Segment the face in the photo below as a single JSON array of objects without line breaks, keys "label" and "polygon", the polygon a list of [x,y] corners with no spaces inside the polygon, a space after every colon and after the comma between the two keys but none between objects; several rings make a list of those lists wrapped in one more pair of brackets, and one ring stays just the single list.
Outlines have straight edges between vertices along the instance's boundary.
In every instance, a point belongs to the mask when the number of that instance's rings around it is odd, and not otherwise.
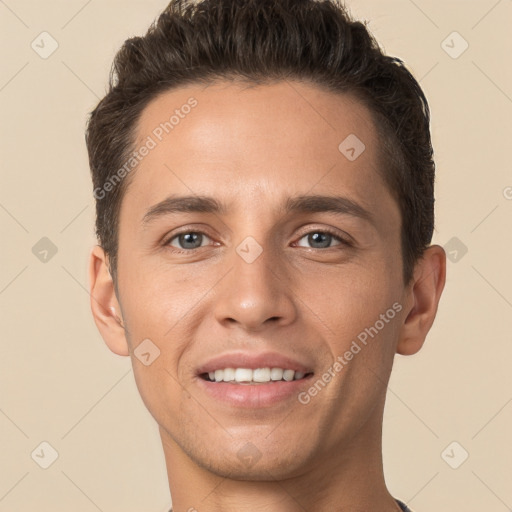
[{"label": "face", "polygon": [[[161,94],[144,110],[137,128],[138,144],[151,146],[132,175],[120,210],[118,268],[118,298],[137,385],[145,404],[158,423],[164,443],[202,467],[220,475],[253,480],[298,475],[307,467],[321,467],[334,451],[350,454],[363,434],[378,439],[385,393],[407,300],[402,280],[399,208],[379,175],[378,138],[368,110],[353,98],[326,92],[313,85],[293,81],[255,87],[218,83],[207,87],[189,86]],[[145,360],[144,365],[134,352],[145,339]],[[175,113],[171,128],[164,124]]]}]

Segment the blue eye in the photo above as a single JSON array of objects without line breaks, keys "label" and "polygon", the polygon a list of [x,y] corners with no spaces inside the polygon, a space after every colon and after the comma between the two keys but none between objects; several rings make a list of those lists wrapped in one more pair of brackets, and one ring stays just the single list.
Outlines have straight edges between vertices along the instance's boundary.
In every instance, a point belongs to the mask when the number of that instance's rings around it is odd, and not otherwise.
[{"label": "blue eye", "polygon": [[171,241],[176,240],[180,245],[176,248],[180,249],[193,250],[202,246],[203,237],[209,239],[204,233],[192,231],[187,231],[174,236],[166,242],[166,245],[171,245],[172,247],[176,247]]},{"label": "blue eye", "polygon": [[335,246],[344,244],[349,245],[347,241],[336,235],[328,230],[315,230],[317,231],[312,231],[303,236],[300,240],[307,239],[308,244],[312,244],[312,248],[319,249],[328,248],[332,247],[331,243],[334,239],[339,242]]},{"label": "blue eye", "polygon": [[[164,242],[164,246],[171,247],[173,251],[180,253],[191,252],[209,244],[203,242],[213,241],[206,234],[200,231],[184,231],[184,232],[176,234]],[[295,245],[301,247],[308,247],[307,245],[303,245],[299,242],[306,238],[310,248],[317,249],[327,249],[338,246],[351,246],[352,244],[346,239],[327,229],[314,230],[302,236]]]}]

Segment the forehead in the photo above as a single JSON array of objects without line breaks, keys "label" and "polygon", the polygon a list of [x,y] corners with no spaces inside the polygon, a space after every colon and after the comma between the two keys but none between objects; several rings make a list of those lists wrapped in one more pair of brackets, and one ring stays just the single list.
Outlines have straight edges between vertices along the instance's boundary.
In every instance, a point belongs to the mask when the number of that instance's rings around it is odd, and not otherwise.
[{"label": "forehead", "polygon": [[325,193],[337,188],[348,191],[364,205],[383,198],[384,185],[379,173],[377,132],[368,109],[352,96],[328,92],[312,84],[283,81],[274,84],[251,86],[221,81],[207,86],[195,84],[166,91],[151,101],[143,111],[136,127],[136,147],[151,146],[135,169],[124,201],[141,208],[155,203],[171,193],[214,195],[246,201],[249,196],[256,202],[264,197],[267,201],[309,192]]},{"label": "forehead", "polygon": [[[206,86],[196,84],[165,91],[152,100],[142,112],[135,130],[139,142],[149,135],[160,145],[180,144],[187,141],[204,144],[203,151],[212,149],[213,142],[229,135],[236,135],[238,140],[230,139],[232,152],[238,149],[251,149],[234,143],[279,135],[273,142],[283,151],[291,146],[297,155],[314,150],[314,143],[324,138],[326,143],[317,149],[323,152],[330,143],[330,149],[338,150],[338,145],[346,136],[359,134],[371,146],[376,140],[376,132],[371,115],[367,108],[352,95],[329,92],[319,86],[303,82],[282,81],[265,85],[244,84],[233,82],[216,82]],[[297,145],[310,139],[312,143]]]}]

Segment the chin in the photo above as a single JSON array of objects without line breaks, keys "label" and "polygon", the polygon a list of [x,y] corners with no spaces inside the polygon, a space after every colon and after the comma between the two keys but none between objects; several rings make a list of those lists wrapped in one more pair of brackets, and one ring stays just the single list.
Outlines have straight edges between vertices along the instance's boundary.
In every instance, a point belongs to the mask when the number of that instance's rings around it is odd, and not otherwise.
[{"label": "chin", "polygon": [[[247,439],[233,438],[230,444],[222,446],[218,440],[210,445],[210,450],[205,446],[198,450],[197,441],[193,444],[193,451],[187,450],[187,454],[197,465],[210,472],[224,478],[242,481],[264,481],[281,480],[297,476],[304,472],[303,469],[309,465],[310,459],[304,451],[298,453],[297,449],[298,443],[289,443],[287,447],[285,443],[279,445],[279,441],[274,440],[266,443],[256,440],[252,441]],[[211,451],[211,446],[215,446],[215,451]]]},{"label": "chin", "polygon": [[239,481],[264,481],[283,480],[298,476],[301,472],[302,464],[295,459],[292,465],[287,457],[268,459],[266,455],[262,455],[260,459],[252,465],[233,460],[227,461],[225,457],[213,457],[206,460],[196,460],[196,463],[208,471],[221,477]]}]

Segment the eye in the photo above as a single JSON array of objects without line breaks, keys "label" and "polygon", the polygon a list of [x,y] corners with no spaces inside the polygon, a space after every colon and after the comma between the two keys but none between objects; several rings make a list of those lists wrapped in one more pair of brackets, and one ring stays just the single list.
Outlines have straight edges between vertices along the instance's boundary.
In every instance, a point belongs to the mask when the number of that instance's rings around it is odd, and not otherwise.
[{"label": "eye", "polygon": [[306,239],[308,243],[312,245],[312,248],[319,249],[329,248],[332,247],[331,242],[334,240],[339,242],[336,245],[351,245],[348,241],[334,233],[328,230],[316,230],[308,233],[301,238],[297,244],[303,247],[300,243],[301,240]]},{"label": "eye", "polygon": [[[163,245],[172,247],[172,250],[178,252],[190,252],[205,246],[204,242],[213,241],[206,234],[200,231],[185,231],[174,235],[165,241]],[[303,240],[307,240],[307,243],[314,249],[328,249],[332,247],[342,245],[351,246],[351,243],[346,239],[327,229],[311,231],[302,236],[295,245],[303,247],[308,247],[299,243]],[[337,242],[333,246],[332,242]]]},{"label": "eye", "polygon": [[204,239],[210,240],[211,239],[202,232],[190,231],[186,231],[173,236],[165,242],[165,245],[169,245],[179,250],[191,250],[200,248]]}]

